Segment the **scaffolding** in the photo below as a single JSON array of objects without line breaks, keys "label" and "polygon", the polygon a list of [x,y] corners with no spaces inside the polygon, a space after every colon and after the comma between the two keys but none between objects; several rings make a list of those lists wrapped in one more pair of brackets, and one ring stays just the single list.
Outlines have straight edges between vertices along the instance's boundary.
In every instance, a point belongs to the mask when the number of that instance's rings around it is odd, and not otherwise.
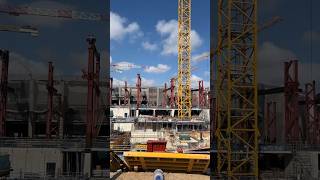
[{"label": "scaffolding", "polygon": [[258,106],[256,69],[257,57],[257,0],[218,0],[218,19],[217,66],[216,74],[217,76],[216,86],[217,110],[217,128],[216,132],[217,140],[217,173],[220,178],[235,179],[240,179],[244,178],[251,179],[258,179]]}]

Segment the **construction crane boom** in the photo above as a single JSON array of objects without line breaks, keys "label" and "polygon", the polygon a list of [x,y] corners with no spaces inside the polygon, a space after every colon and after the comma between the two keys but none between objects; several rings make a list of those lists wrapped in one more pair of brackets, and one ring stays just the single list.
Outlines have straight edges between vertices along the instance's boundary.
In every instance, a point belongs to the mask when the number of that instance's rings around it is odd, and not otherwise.
[{"label": "construction crane boom", "polygon": [[0,31],[14,32],[23,33],[27,33],[31,35],[32,36],[38,36],[39,32],[36,28],[29,26],[23,26],[7,25],[0,25]]},{"label": "construction crane boom", "polygon": [[5,13],[11,15],[19,16],[20,15],[26,15],[43,16],[61,18],[62,18],[91,21],[105,21],[109,20],[107,15],[96,13],[83,12],[79,11],[63,9],[53,9],[41,8],[37,8],[26,6],[15,6],[4,4],[0,4],[0,13]]}]

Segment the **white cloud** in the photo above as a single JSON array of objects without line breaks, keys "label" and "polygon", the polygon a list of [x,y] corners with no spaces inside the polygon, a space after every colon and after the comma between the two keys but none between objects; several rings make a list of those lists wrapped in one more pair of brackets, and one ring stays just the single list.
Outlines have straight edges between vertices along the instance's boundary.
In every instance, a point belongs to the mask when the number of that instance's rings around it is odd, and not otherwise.
[{"label": "white cloud", "polygon": [[[151,79],[147,79],[143,77],[141,77],[141,83],[142,87],[150,87],[155,85],[155,80]],[[132,84],[135,86],[136,85],[136,81],[137,81],[136,77],[131,79],[132,80]]]},{"label": "white cloud", "polygon": [[[156,29],[159,34],[164,38],[162,43],[162,54],[165,55],[177,54],[177,49],[178,29],[178,22],[175,20],[173,19],[168,21],[162,20],[158,21],[158,23],[156,25]],[[200,36],[195,30],[191,30],[191,43],[192,49],[195,49],[202,45],[202,40]]]},{"label": "white cloud", "polygon": [[130,35],[132,39],[136,39],[137,37],[142,36],[142,32],[140,31],[140,27],[138,23],[136,22],[128,23],[128,21],[126,18],[122,17],[116,13],[112,12],[110,12],[110,39],[113,40],[119,41],[123,39],[125,36]]},{"label": "white cloud", "polygon": [[259,50],[258,57],[258,78],[259,82],[266,84],[275,85],[283,85],[284,63],[285,61],[289,61],[291,59],[295,59],[296,55],[292,51],[276,46],[274,43],[270,42],[264,42],[261,46]]},{"label": "white cloud", "polygon": [[142,43],[142,47],[146,50],[153,51],[157,49],[158,49],[157,43],[156,45],[155,43],[153,44],[149,42],[147,41]]},{"label": "white cloud", "polygon": [[[84,69],[87,70],[87,66],[88,60],[87,61],[88,52],[74,52],[69,54],[69,59],[71,59],[71,64],[75,66],[80,69]],[[112,61],[112,57],[109,54],[107,50],[102,50],[100,53],[100,63],[101,71],[102,73],[106,73],[109,67],[107,67],[107,59],[108,55],[110,57],[110,61]],[[110,63],[111,65],[111,62]]]},{"label": "white cloud", "polygon": [[[191,78],[191,87],[194,88],[198,88],[199,86],[199,81],[203,80],[204,79],[200,77],[195,75],[192,75]],[[210,82],[206,81],[204,81],[204,87],[209,87],[210,86]]]},{"label": "white cloud", "polygon": [[110,56],[110,65],[112,62],[112,56]]},{"label": "white cloud", "polygon": [[124,61],[116,63],[115,63],[111,65],[113,67],[111,68],[117,71],[126,71],[137,68],[141,68],[141,66],[135,64],[130,62]]},{"label": "white cloud", "polygon": [[113,78],[113,84],[112,82],[113,86],[113,87],[124,86],[125,85],[125,81],[124,80],[120,80],[116,78]]},{"label": "white cloud", "polygon": [[191,60],[194,62],[197,62],[205,60],[209,60],[209,58],[210,52],[204,52],[200,54],[198,54],[193,56]]},{"label": "white cloud", "polygon": [[[320,71],[317,71],[317,69],[320,69],[320,64],[316,63],[310,64],[310,62],[304,61],[298,58],[293,51],[280,47],[271,42],[264,42],[260,48],[258,62],[258,78],[260,83],[271,85],[280,86],[284,86],[284,62],[292,60],[298,60],[298,73],[300,85],[300,88],[304,88],[304,84],[314,79],[316,80],[320,79]],[[311,76],[311,66],[313,70],[312,73],[312,79]]]},{"label": "white cloud", "polygon": [[[19,54],[14,52],[10,52],[9,69],[9,78],[13,75],[24,76],[28,78],[38,76],[43,76],[47,75],[48,63],[46,62],[38,62],[28,59],[25,57]],[[55,74],[59,73],[58,69],[55,66]],[[1,68],[1,63],[0,66]]]},{"label": "white cloud", "polygon": [[159,64],[156,66],[150,66],[145,68],[145,71],[149,73],[164,73],[168,71],[169,69],[170,71],[170,66],[163,64]]},{"label": "white cloud", "polygon": [[309,42],[311,41],[309,40],[315,41],[313,42],[320,41],[320,31],[307,31],[305,32],[304,32],[303,36],[303,40]]}]

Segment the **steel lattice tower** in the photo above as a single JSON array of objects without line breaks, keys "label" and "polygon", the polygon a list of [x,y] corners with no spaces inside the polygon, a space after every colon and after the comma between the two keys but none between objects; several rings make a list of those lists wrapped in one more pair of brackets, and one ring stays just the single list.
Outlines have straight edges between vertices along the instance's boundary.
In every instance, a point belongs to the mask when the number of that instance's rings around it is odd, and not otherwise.
[{"label": "steel lattice tower", "polygon": [[190,63],[191,55],[191,0],[178,0],[178,58],[178,103],[177,101],[178,109],[178,116],[180,119],[191,118],[191,73]]},{"label": "steel lattice tower", "polygon": [[217,172],[220,177],[224,179],[258,179],[258,108],[256,68],[257,56],[257,0],[218,0],[218,31],[217,54],[216,86],[217,96],[217,128],[216,132],[217,142]]}]

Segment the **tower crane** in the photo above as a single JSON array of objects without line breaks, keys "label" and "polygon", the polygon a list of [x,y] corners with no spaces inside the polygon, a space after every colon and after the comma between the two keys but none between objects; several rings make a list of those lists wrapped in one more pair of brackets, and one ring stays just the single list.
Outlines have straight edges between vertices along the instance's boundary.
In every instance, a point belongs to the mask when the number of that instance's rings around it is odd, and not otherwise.
[{"label": "tower crane", "polygon": [[191,0],[178,0],[178,95],[177,99],[178,99],[177,103],[178,109],[178,117],[181,119],[191,119],[191,110],[192,106],[191,101],[191,67],[190,63],[191,57]]},{"label": "tower crane", "polygon": [[109,20],[107,15],[103,14],[94,13],[77,11],[73,10],[61,9],[54,9],[40,8],[36,8],[28,6],[14,6],[6,4],[0,4],[0,13],[3,13],[16,16],[23,15],[43,16],[50,17],[62,18],[71,19],[81,20],[90,21],[105,21]]}]

